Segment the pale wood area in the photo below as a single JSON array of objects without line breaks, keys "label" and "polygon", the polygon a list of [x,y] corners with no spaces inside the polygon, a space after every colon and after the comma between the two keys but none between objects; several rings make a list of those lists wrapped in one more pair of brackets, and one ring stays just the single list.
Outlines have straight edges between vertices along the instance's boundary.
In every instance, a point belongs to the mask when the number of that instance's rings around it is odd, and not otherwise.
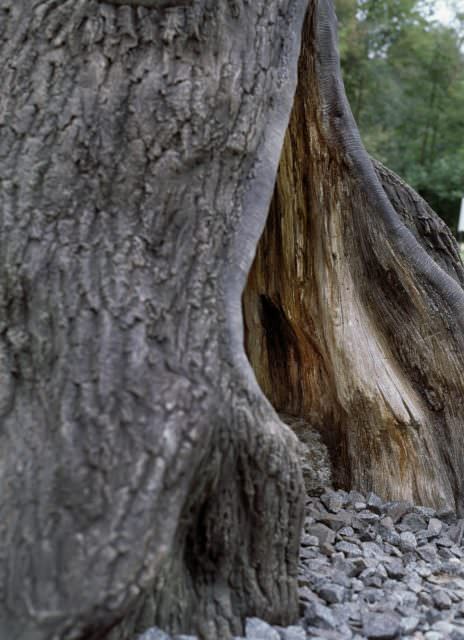
[{"label": "pale wood area", "polygon": [[[339,80],[331,83],[330,64],[320,60],[320,35],[316,38],[314,16],[309,12],[299,70],[299,86],[283,150],[273,202],[244,296],[247,351],[262,389],[278,411],[304,417],[320,431],[331,452],[336,482],[341,486],[375,491],[385,498],[410,500],[439,507],[461,507],[464,443],[462,312],[462,267],[450,233],[427,206],[407,185],[380,165],[374,165],[361,146]],[[319,16],[318,23],[323,30],[324,17]]]}]

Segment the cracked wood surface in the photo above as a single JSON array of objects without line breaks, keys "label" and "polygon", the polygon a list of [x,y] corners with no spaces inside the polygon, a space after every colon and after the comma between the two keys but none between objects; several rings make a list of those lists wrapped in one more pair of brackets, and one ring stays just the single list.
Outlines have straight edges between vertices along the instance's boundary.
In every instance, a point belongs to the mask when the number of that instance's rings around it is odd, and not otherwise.
[{"label": "cracked wood surface", "polygon": [[341,486],[375,491],[386,499],[400,499],[463,511],[464,503],[464,349],[464,272],[454,240],[445,226],[417,194],[389,170],[369,158],[362,144],[344,93],[338,59],[333,8],[329,0],[319,0],[307,16],[299,67],[299,83],[270,213],[244,297],[248,354],[266,395],[279,411],[304,418],[319,429],[332,454],[335,477]]}]

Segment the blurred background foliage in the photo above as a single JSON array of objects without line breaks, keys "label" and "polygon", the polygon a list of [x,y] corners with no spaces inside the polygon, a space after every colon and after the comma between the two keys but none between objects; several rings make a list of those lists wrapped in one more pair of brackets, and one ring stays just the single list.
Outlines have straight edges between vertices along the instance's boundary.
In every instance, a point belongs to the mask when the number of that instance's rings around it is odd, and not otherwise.
[{"label": "blurred background foliage", "polygon": [[[460,200],[464,195],[464,4],[459,0],[335,0],[339,22],[340,51],[345,84],[349,100],[365,144],[370,153],[402,177],[422,195],[456,233]],[[437,19],[437,9],[445,4],[453,18],[444,22]]]}]

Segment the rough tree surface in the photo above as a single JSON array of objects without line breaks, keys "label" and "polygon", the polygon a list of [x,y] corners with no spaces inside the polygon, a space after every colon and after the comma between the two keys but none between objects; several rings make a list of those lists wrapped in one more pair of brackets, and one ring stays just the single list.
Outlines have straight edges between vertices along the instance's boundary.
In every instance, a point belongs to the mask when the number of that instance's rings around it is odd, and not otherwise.
[{"label": "rough tree surface", "polygon": [[268,398],[279,411],[304,419],[319,430],[331,453],[337,486],[375,492],[387,499],[406,499],[421,504],[464,511],[464,295],[464,273],[455,242],[449,230],[417,194],[386,168],[372,161],[363,148],[344,93],[336,47],[336,23],[329,0],[311,4],[304,29],[298,87],[270,213],[244,295],[247,349],[258,379]]},{"label": "rough tree surface", "polygon": [[154,624],[177,632],[197,631],[203,638],[227,638],[242,631],[242,619],[249,614],[286,624],[297,616],[296,579],[303,490],[295,437],[279,420],[257,385],[243,349],[241,295],[268,209],[294,92],[305,0],[212,0],[112,3],[89,0],[0,0],[0,327],[0,487],[0,638],[15,640],[124,639]]},{"label": "rough tree surface", "polygon": [[297,617],[296,579],[303,487],[296,440],[259,389],[244,352],[241,297],[268,211],[295,89],[301,29],[308,4],[296,99],[268,220],[244,298],[247,349],[261,386],[276,409],[294,424],[310,423],[319,429],[331,452],[337,483],[439,506],[461,507],[464,472],[463,398],[463,272],[448,232],[420,199],[395,176],[366,156],[344,96],[335,44],[335,18],[330,0],[221,0],[102,2],[93,0],[0,0],[0,289],[0,487],[0,637],[18,640],[123,640],[152,625],[214,639],[240,633],[247,614],[285,625]]}]

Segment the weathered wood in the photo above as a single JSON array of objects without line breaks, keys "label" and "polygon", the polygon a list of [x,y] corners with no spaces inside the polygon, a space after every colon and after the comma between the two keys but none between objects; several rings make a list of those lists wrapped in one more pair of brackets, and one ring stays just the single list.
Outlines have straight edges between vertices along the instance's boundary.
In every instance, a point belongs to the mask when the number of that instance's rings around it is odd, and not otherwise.
[{"label": "weathered wood", "polygon": [[[127,640],[131,633],[156,623],[174,631],[196,631],[204,638],[226,638],[241,631],[241,619],[250,613],[284,624],[296,617],[296,560],[301,520],[302,484],[295,440],[259,390],[244,352],[241,296],[266,217],[295,86],[305,0],[218,0],[106,2],[98,0],[0,0],[0,381],[1,448],[0,453],[0,637],[21,640]],[[259,382],[276,409],[316,424],[330,448],[339,483],[432,504],[462,508],[463,448],[463,276],[451,239],[422,201],[392,173],[372,163],[362,146],[343,92],[335,45],[335,17],[329,0],[311,1],[305,30],[298,89],[269,217],[244,297],[247,348]]]},{"label": "weathered wood", "polygon": [[243,299],[247,330],[247,350],[264,392],[279,411],[301,416],[317,427],[331,450],[337,481],[341,486],[375,491],[386,498],[403,498],[430,505],[463,509],[464,489],[464,362],[463,339],[464,315],[463,268],[451,234],[419,196],[384,167],[372,161],[364,150],[344,93],[336,48],[335,19],[330,1],[319,0],[307,16],[299,68],[299,83],[270,213]]},{"label": "weathered wood", "polygon": [[267,213],[296,83],[296,70],[305,0],[192,0],[188,6],[157,10],[139,6],[119,6],[94,0],[0,0],[0,381],[1,450],[0,455],[0,637],[18,640],[124,639],[153,624],[214,639],[241,632],[244,615],[257,615],[285,625],[297,616],[296,571],[302,508],[302,482],[293,434],[279,420],[257,386],[243,349],[241,293]]}]

